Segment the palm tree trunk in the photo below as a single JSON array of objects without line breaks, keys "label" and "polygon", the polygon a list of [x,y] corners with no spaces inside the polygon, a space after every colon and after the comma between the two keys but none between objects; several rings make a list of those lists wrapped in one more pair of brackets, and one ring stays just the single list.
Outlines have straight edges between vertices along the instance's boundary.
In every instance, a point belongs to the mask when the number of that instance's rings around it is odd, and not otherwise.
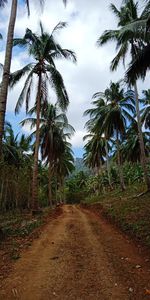
[{"label": "palm tree trunk", "polygon": [[13,41],[15,22],[16,21],[17,7],[18,1],[16,0],[12,0],[11,11],[8,29],[6,47],[5,57],[4,66],[2,80],[1,86],[0,101],[0,159],[2,155],[2,141],[4,129],[5,116],[7,100],[8,89],[10,72],[11,63],[12,53]]},{"label": "palm tree trunk", "polygon": [[49,203],[51,210],[53,206],[52,205],[52,170],[50,162],[49,165],[49,185],[48,189],[49,193],[48,192],[49,198]]},{"label": "palm tree trunk", "polygon": [[137,84],[135,83],[134,87],[135,95],[136,111],[137,120],[138,130],[138,134],[140,146],[141,158],[141,164],[143,169],[145,182],[147,186],[147,189],[150,190],[150,178],[148,174],[147,165],[145,150],[143,137],[142,130],[142,126],[140,113],[139,104],[138,95]]},{"label": "palm tree trunk", "polygon": [[38,158],[40,139],[40,118],[41,100],[41,85],[42,81],[41,72],[39,74],[38,85],[37,100],[37,104],[36,110],[37,114],[36,125],[36,132],[35,149],[34,156],[33,173],[32,190],[32,209],[36,211],[37,209],[38,211]]},{"label": "palm tree trunk", "polygon": [[108,177],[109,187],[110,185],[111,191],[113,189],[111,181],[111,177],[110,166],[109,161],[108,146],[108,142],[106,139],[105,144],[106,158],[107,171]]},{"label": "palm tree trunk", "polygon": [[61,180],[62,190],[62,203],[65,204],[66,203],[65,194],[65,181],[63,176]]},{"label": "palm tree trunk", "polygon": [[117,153],[118,171],[119,171],[120,185],[123,192],[125,190],[125,186],[123,174],[121,159],[120,154],[120,145],[118,135],[118,130],[116,136]]}]

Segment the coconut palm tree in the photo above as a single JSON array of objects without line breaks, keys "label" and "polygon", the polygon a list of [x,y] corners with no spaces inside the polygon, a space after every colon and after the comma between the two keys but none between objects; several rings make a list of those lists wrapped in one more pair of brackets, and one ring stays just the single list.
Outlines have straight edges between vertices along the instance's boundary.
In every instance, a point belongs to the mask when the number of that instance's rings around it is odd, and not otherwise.
[{"label": "coconut palm tree", "polygon": [[[61,112],[57,105],[47,104],[42,107],[41,111],[40,126],[40,139],[41,153],[42,159],[48,167],[49,171],[49,203],[52,208],[52,179],[56,172],[56,166],[64,153],[66,148],[66,139],[71,137],[74,132],[74,128],[69,124],[65,113]],[[31,125],[31,129],[36,126],[36,117],[29,117],[24,120],[21,123],[22,126],[29,124]],[[29,114],[31,115],[36,112],[36,106],[30,110]],[[37,131],[34,131],[31,136],[35,135]],[[60,171],[58,174],[60,178]]]},{"label": "coconut palm tree", "polygon": [[[133,33],[136,39],[140,36],[145,42],[142,46],[137,56],[133,58],[126,73],[126,77],[129,84],[134,84],[139,77],[143,79],[145,78],[146,74],[150,67],[150,58],[149,60],[150,52],[150,47],[149,43],[150,33],[150,20],[149,16],[150,10],[150,2],[148,1],[147,0],[147,4],[140,19],[133,22],[129,24],[127,30],[128,30]],[[126,29],[126,27],[124,31],[125,33]]]},{"label": "coconut palm tree", "polygon": [[[63,164],[64,162],[64,155],[66,152],[66,138],[70,136],[74,131],[73,127],[69,124],[66,115],[63,113],[58,113],[58,111],[57,107],[52,105],[48,105],[47,109],[44,111],[42,116],[43,118],[42,125],[40,129],[41,148],[42,158],[44,160],[46,160],[46,164],[50,165],[49,166],[49,201],[51,208],[52,206],[52,187],[51,189],[52,181],[52,177],[56,172],[56,168],[60,179],[62,179],[62,171],[60,167],[60,161],[63,156]],[[58,171],[58,167],[59,165],[59,169]]]},{"label": "coconut palm tree", "polygon": [[[118,19],[118,30],[106,30],[98,40],[98,45],[101,46],[111,41],[115,41],[117,46],[116,48],[118,52],[111,64],[111,70],[116,70],[121,60],[125,63],[125,59],[129,51],[131,56],[133,62],[138,59],[141,47],[143,48],[144,44],[147,40],[146,34],[144,39],[143,30],[142,32],[142,37],[140,29],[136,32],[131,28],[130,24],[134,23],[140,19],[144,21],[145,25],[150,11],[149,1],[140,16],[138,18],[138,3],[136,3],[132,0],[125,0],[119,11],[115,5],[111,4],[111,8],[113,12]],[[150,190],[150,177],[148,176],[148,172],[146,162],[146,158],[143,138],[142,131],[142,126],[140,113],[139,104],[137,85],[135,79],[133,83],[134,85],[135,96],[136,104],[136,113],[138,125],[138,133],[140,145],[141,153],[141,162],[144,174],[145,181],[147,185],[147,189]]]},{"label": "coconut palm tree", "polygon": [[[104,134],[106,141],[107,146],[108,144],[108,140],[115,137],[116,141],[117,153],[118,169],[120,177],[120,184],[123,191],[125,187],[122,170],[122,163],[120,153],[120,142],[125,134],[126,127],[127,123],[127,119],[130,122],[135,111],[133,106],[134,101],[131,96],[131,94],[125,93],[123,89],[120,88],[120,84],[111,82],[110,87],[106,89],[104,93],[98,93],[93,96],[102,97],[94,103],[97,103],[97,106],[94,112],[94,109],[86,111],[86,114],[89,113],[94,116],[93,117],[94,124],[93,128],[94,132],[99,132],[101,135]],[[108,173],[109,183],[111,187],[110,173],[110,169],[107,165]],[[105,148],[107,154],[108,156],[108,150]],[[91,126],[91,124],[89,121],[88,125]]]},{"label": "coconut palm tree", "polygon": [[[30,153],[31,147],[31,140],[23,134],[15,134],[12,127],[10,123],[5,122],[5,133],[3,139],[2,151],[3,155],[3,161],[1,161],[1,165],[0,188],[0,201],[2,206],[6,209],[7,205],[10,205],[11,207],[20,208],[24,205],[27,207],[27,194],[25,195],[22,194],[22,186],[26,185],[26,192],[30,195],[30,186],[32,166],[32,161],[33,163],[32,157]],[[23,176],[25,176],[25,181],[24,179],[22,183]]]},{"label": "coconut palm tree", "polygon": [[120,144],[124,138],[127,125],[127,121],[130,122],[133,120],[133,115],[135,112],[134,105],[134,101],[132,97],[132,94],[128,92],[126,93],[125,94],[124,89],[120,88],[120,83],[115,83],[111,82],[110,87],[105,90],[104,94],[106,98],[106,104],[102,110],[102,130],[106,129],[105,130],[106,137],[110,138],[111,137],[115,137],[116,142],[117,154],[117,158],[118,168],[120,179],[120,184],[123,191],[125,188],[122,167],[122,160],[120,152]]},{"label": "coconut palm tree", "polygon": [[57,178],[57,185],[58,185],[61,197],[61,199],[59,199],[65,203],[65,194],[64,190],[65,184],[65,178],[67,177],[75,170],[73,153],[71,144],[65,140],[64,141],[64,150],[59,157],[56,162],[54,167],[54,171]]},{"label": "coconut palm tree", "polygon": [[84,136],[83,140],[87,140],[87,142],[84,147],[84,151],[85,151],[83,158],[84,158],[84,163],[89,167],[94,170],[96,170],[96,173],[99,174],[102,164],[104,164],[104,157],[106,156],[105,149],[105,139],[98,134],[91,133]]},{"label": "coconut palm tree", "polygon": [[40,35],[35,34],[29,29],[26,30],[25,36],[21,39],[14,39],[14,45],[19,45],[27,48],[29,55],[33,58],[33,62],[28,64],[20,70],[19,70],[10,75],[10,86],[12,87],[25,75],[27,75],[24,86],[17,102],[15,112],[18,113],[24,101],[25,101],[26,105],[26,111],[27,113],[29,108],[29,104],[32,94],[32,89],[33,81],[37,80],[36,98],[35,102],[36,106],[36,140],[34,156],[33,177],[33,207],[36,209],[38,206],[37,184],[38,185],[37,179],[38,171],[38,157],[40,137],[40,116],[41,106],[47,103],[49,91],[49,86],[51,86],[55,93],[60,107],[64,110],[66,110],[69,103],[68,95],[61,75],[57,69],[54,60],[58,58],[70,59],[74,62],[76,62],[75,54],[71,51],[66,49],[62,49],[60,45],[55,41],[55,33],[66,26],[66,23],[58,23],[51,34],[45,33],[42,24],[40,24]]},{"label": "coconut palm tree", "polygon": [[[128,129],[126,133],[126,138],[122,145],[121,146],[121,151],[122,157],[124,161],[133,162],[133,163],[140,162],[141,158],[140,146],[138,136],[138,128],[136,120],[134,120],[130,127]],[[150,146],[149,142],[150,138],[150,133],[146,131],[144,132],[143,133],[143,137],[145,148],[145,152],[147,157],[149,156],[150,150]]]},{"label": "coconut palm tree", "polygon": [[[9,82],[10,71],[12,55],[13,41],[14,35],[14,31],[17,13],[18,4],[18,0],[12,0],[11,5],[11,9],[9,23],[7,35],[5,58],[3,72],[1,87],[0,94],[0,157],[1,159],[2,140],[4,128],[5,119],[5,115],[7,102],[7,98]],[[28,14],[29,16],[30,12],[30,4],[31,0],[23,0],[27,8]],[[3,7],[7,2],[7,0],[0,0],[0,7]],[[44,3],[44,0],[38,0],[41,5],[42,7]],[[64,4],[66,4],[68,0],[63,0]]]},{"label": "coconut palm tree", "polygon": [[[4,128],[5,116],[7,100],[8,89],[9,83],[10,69],[11,65],[12,53],[13,43],[14,31],[16,19],[17,14],[18,0],[12,0],[11,7],[11,9],[9,23],[7,35],[6,47],[4,64],[3,71],[2,81],[1,85],[0,96],[0,157],[1,159],[2,140]],[[26,4],[28,12],[28,14],[30,13],[29,6],[29,0],[24,0],[25,5]],[[0,6],[4,6],[7,2],[6,0],[1,0],[0,2]],[[41,3],[43,2],[41,1],[40,1]]]}]

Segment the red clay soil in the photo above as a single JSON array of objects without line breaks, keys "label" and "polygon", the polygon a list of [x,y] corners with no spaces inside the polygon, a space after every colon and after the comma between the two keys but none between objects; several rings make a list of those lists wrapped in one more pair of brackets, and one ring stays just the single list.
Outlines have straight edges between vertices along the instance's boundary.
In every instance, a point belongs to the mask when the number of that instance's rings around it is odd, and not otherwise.
[{"label": "red clay soil", "polygon": [[44,228],[43,232],[38,239],[33,242],[32,246],[23,253],[21,258],[14,263],[13,270],[9,276],[0,283],[0,299],[13,300],[13,299],[28,300],[46,300],[50,299],[67,300],[128,300],[128,299],[137,300],[150,299],[150,258],[143,251],[141,247],[138,247],[126,237],[119,232],[111,225],[91,212],[75,206],[63,206],[63,214],[57,219],[53,220]]}]

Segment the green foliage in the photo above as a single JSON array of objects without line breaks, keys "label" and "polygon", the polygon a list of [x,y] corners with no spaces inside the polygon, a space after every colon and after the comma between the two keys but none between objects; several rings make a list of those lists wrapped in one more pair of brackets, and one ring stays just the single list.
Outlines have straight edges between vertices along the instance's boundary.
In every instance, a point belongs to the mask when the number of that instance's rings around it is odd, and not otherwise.
[{"label": "green foliage", "polygon": [[66,181],[66,190],[65,196],[67,204],[68,203],[79,203],[84,200],[84,199],[88,192],[87,189],[87,185],[88,175],[82,171],[80,171],[80,172],[76,174],[67,180]]}]

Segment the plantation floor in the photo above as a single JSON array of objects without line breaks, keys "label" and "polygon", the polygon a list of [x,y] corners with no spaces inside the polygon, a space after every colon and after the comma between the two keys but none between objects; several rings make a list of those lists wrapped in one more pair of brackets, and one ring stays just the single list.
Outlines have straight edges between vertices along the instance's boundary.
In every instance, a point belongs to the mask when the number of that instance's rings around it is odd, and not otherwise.
[{"label": "plantation floor", "polygon": [[123,300],[134,299],[150,299],[150,257],[148,257],[142,248],[137,246],[125,236],[118,231],[111,225],[91,212],[75,206],[64,206],[62,215],[47,225],[44,229],[38,240],[35,240],[30,248],[25,251],[20,259],[14,263],[13,272],[4,280],[0,284],[0,299],[42,300],[53,299],[66,300],[66,299],[73,300],[115,300],[119,299]]}]

